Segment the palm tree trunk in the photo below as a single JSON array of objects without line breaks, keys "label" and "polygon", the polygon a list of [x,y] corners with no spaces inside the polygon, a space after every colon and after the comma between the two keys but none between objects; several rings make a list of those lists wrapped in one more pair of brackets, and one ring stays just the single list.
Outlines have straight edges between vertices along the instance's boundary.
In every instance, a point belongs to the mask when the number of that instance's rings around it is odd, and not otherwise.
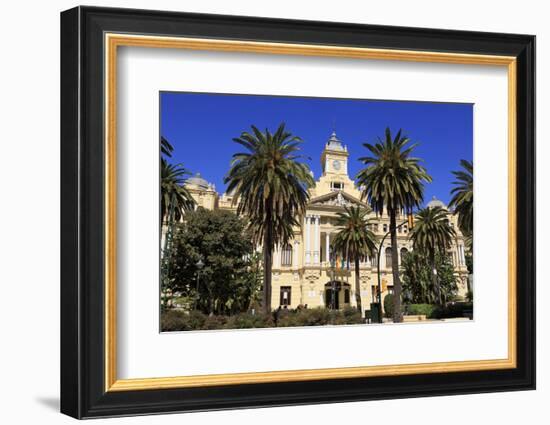
[{"label": "palm tree trunk", "polygon": [[359,261],[359,257],[355,257],[355,295],[357,307],[358,311],[362,314],[362,306],[360,288],[360,278]]},{"label": "palm tree trunk", "polygon": [[402,289],[399,276],[398,253],[397,239],[396,218],[396,213],[394,209],[388,209],[390,217],[391,246],[392,258],[392,272],[393,276],[394,298],[394,305],[393,320],[395,323],[402,322],[401,299]]},{"label": "palm tree trunk", "polygon": [[262,301],[264,313],[268,315],[271,311],[271,289],[272,267],[272,250],[271,248],[272,244],[272,240],[270,230],[267,228],[264,236],[263,251],[263,260],[264,264],[263,271],[263,297]]}]

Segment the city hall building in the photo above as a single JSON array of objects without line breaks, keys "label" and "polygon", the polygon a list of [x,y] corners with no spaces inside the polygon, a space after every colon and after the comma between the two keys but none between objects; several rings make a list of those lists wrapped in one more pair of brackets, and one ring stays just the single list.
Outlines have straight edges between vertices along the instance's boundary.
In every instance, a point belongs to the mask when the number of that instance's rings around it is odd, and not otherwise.
[{"label": "city hall building", "polygon": [[[331,241],[339,229],[335,224],[339,212],[343,211],[345,206],[356,205],[368,208],[367,204],[361,201],[360,191],[348,174],[348,164],[349,152],[333,131],[321,154],[322,174],[310,190],[310,199],[301,226],[294,229],[294,239],[284,246],[277,247],[273,255],[272,296],[272,307],[285,306],[295,308],[299,305],[306,305],[310,308],[322,306],[339,309],[349,306],[355,306],[355,274],[353,262],[344,265],[331,263]],[[218,195],[214,186],[199,175],[187,179],[186,186],[200,208],[236,210],[231,194]],[[468,272],[466,267],[464,238],[458,228],[456,216],[450,214],[450,221],[456,232],[457,236],[449,250],[457,276],[459,297],[464,297],[468,290]],[[377,301],[378,286],[377,269],[377,255],[360,262],[360,285],[363,308],[368,309],[371,302]],[[380,263],[382,298],[393,291],[390,235],[383,244]],[[399,263],[404,255],[413,248],[408,226],[405,222],[397,231]],[[377,246],[389,229],[389,219],[387,215],[378,216],[373,212],[369,215],[372,220],[371,229],[377,236]],[[447,208],[442,202],[434,198],[428,203],[427,207],[439,206]],[[397,217],[398,224],[406,221],[407,217],[403,215]]]}]

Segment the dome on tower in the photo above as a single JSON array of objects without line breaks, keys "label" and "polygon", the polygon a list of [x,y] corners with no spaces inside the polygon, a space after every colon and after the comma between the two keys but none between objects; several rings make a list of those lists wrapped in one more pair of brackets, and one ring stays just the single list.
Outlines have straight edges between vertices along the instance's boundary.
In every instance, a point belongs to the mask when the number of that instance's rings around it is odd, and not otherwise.
[{"label": "dome on tower", "polygon": [[186,186],[192,186],[196,187],[200,189],[207,189],[211,186],[210,185],[208,181],[201,177],[200,173],[196,173],[196,175],[187,179],[186,184]]},{"label": "dome on tower", "polygon": [[440,200],[433,196],[431,201],[426,205],[427,208],[431,208],[440,207],[444,209],[447,209],[447,206]]},{"label": "dome on tower", "polygon": [[344,146],[340,140],[338,138],[335,131],[333,131],[326,145],[327,150],[328,149],[335,150],[339,150],[343,151],[346,150]]}]

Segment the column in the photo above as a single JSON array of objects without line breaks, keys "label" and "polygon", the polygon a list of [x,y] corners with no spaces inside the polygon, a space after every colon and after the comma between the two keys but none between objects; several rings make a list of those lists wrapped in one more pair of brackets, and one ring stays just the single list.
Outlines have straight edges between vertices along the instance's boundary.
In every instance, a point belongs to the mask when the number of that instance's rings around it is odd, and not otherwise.
[{"label": "column", "polygon": [[325,259],[328,264],[330,261],[330,234],[327,232],[325,235],[325,254],[326,252]]},{"label": "column", "polygon": [[309,265],[311,261],[310,232],[311,217],[306,215],[305,219],[305,263]]},{"label": "column", "polygon": [[298,251],[298,241],[295,240],[294,243],[293,248],[292,263],[292,267],[295,268],[297,267]]},{"label": "column", "polygon": [[318,215],[314,216],[314,262],[315,264],[319,264],[320,255],[320,217],[321,216]]},{"label": "column", "polygon": [[281,251],[280,246],[276,246],[275,249],[275,267],[280,269],[281,265],[281,256],[282,252]]}]

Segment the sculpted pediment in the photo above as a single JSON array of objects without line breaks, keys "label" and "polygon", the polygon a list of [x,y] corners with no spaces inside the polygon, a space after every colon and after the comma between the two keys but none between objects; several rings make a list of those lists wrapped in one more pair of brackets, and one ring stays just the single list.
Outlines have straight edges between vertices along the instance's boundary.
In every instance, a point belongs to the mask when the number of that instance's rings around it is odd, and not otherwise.
[{"label": "sculpted pediment", "polygon": [[307,206],[324,207],[335,207],[356,206],[360,206],[365,208],[369,207],[365,203],[354,197],[342,191],[336,191],[311,199]]}]

